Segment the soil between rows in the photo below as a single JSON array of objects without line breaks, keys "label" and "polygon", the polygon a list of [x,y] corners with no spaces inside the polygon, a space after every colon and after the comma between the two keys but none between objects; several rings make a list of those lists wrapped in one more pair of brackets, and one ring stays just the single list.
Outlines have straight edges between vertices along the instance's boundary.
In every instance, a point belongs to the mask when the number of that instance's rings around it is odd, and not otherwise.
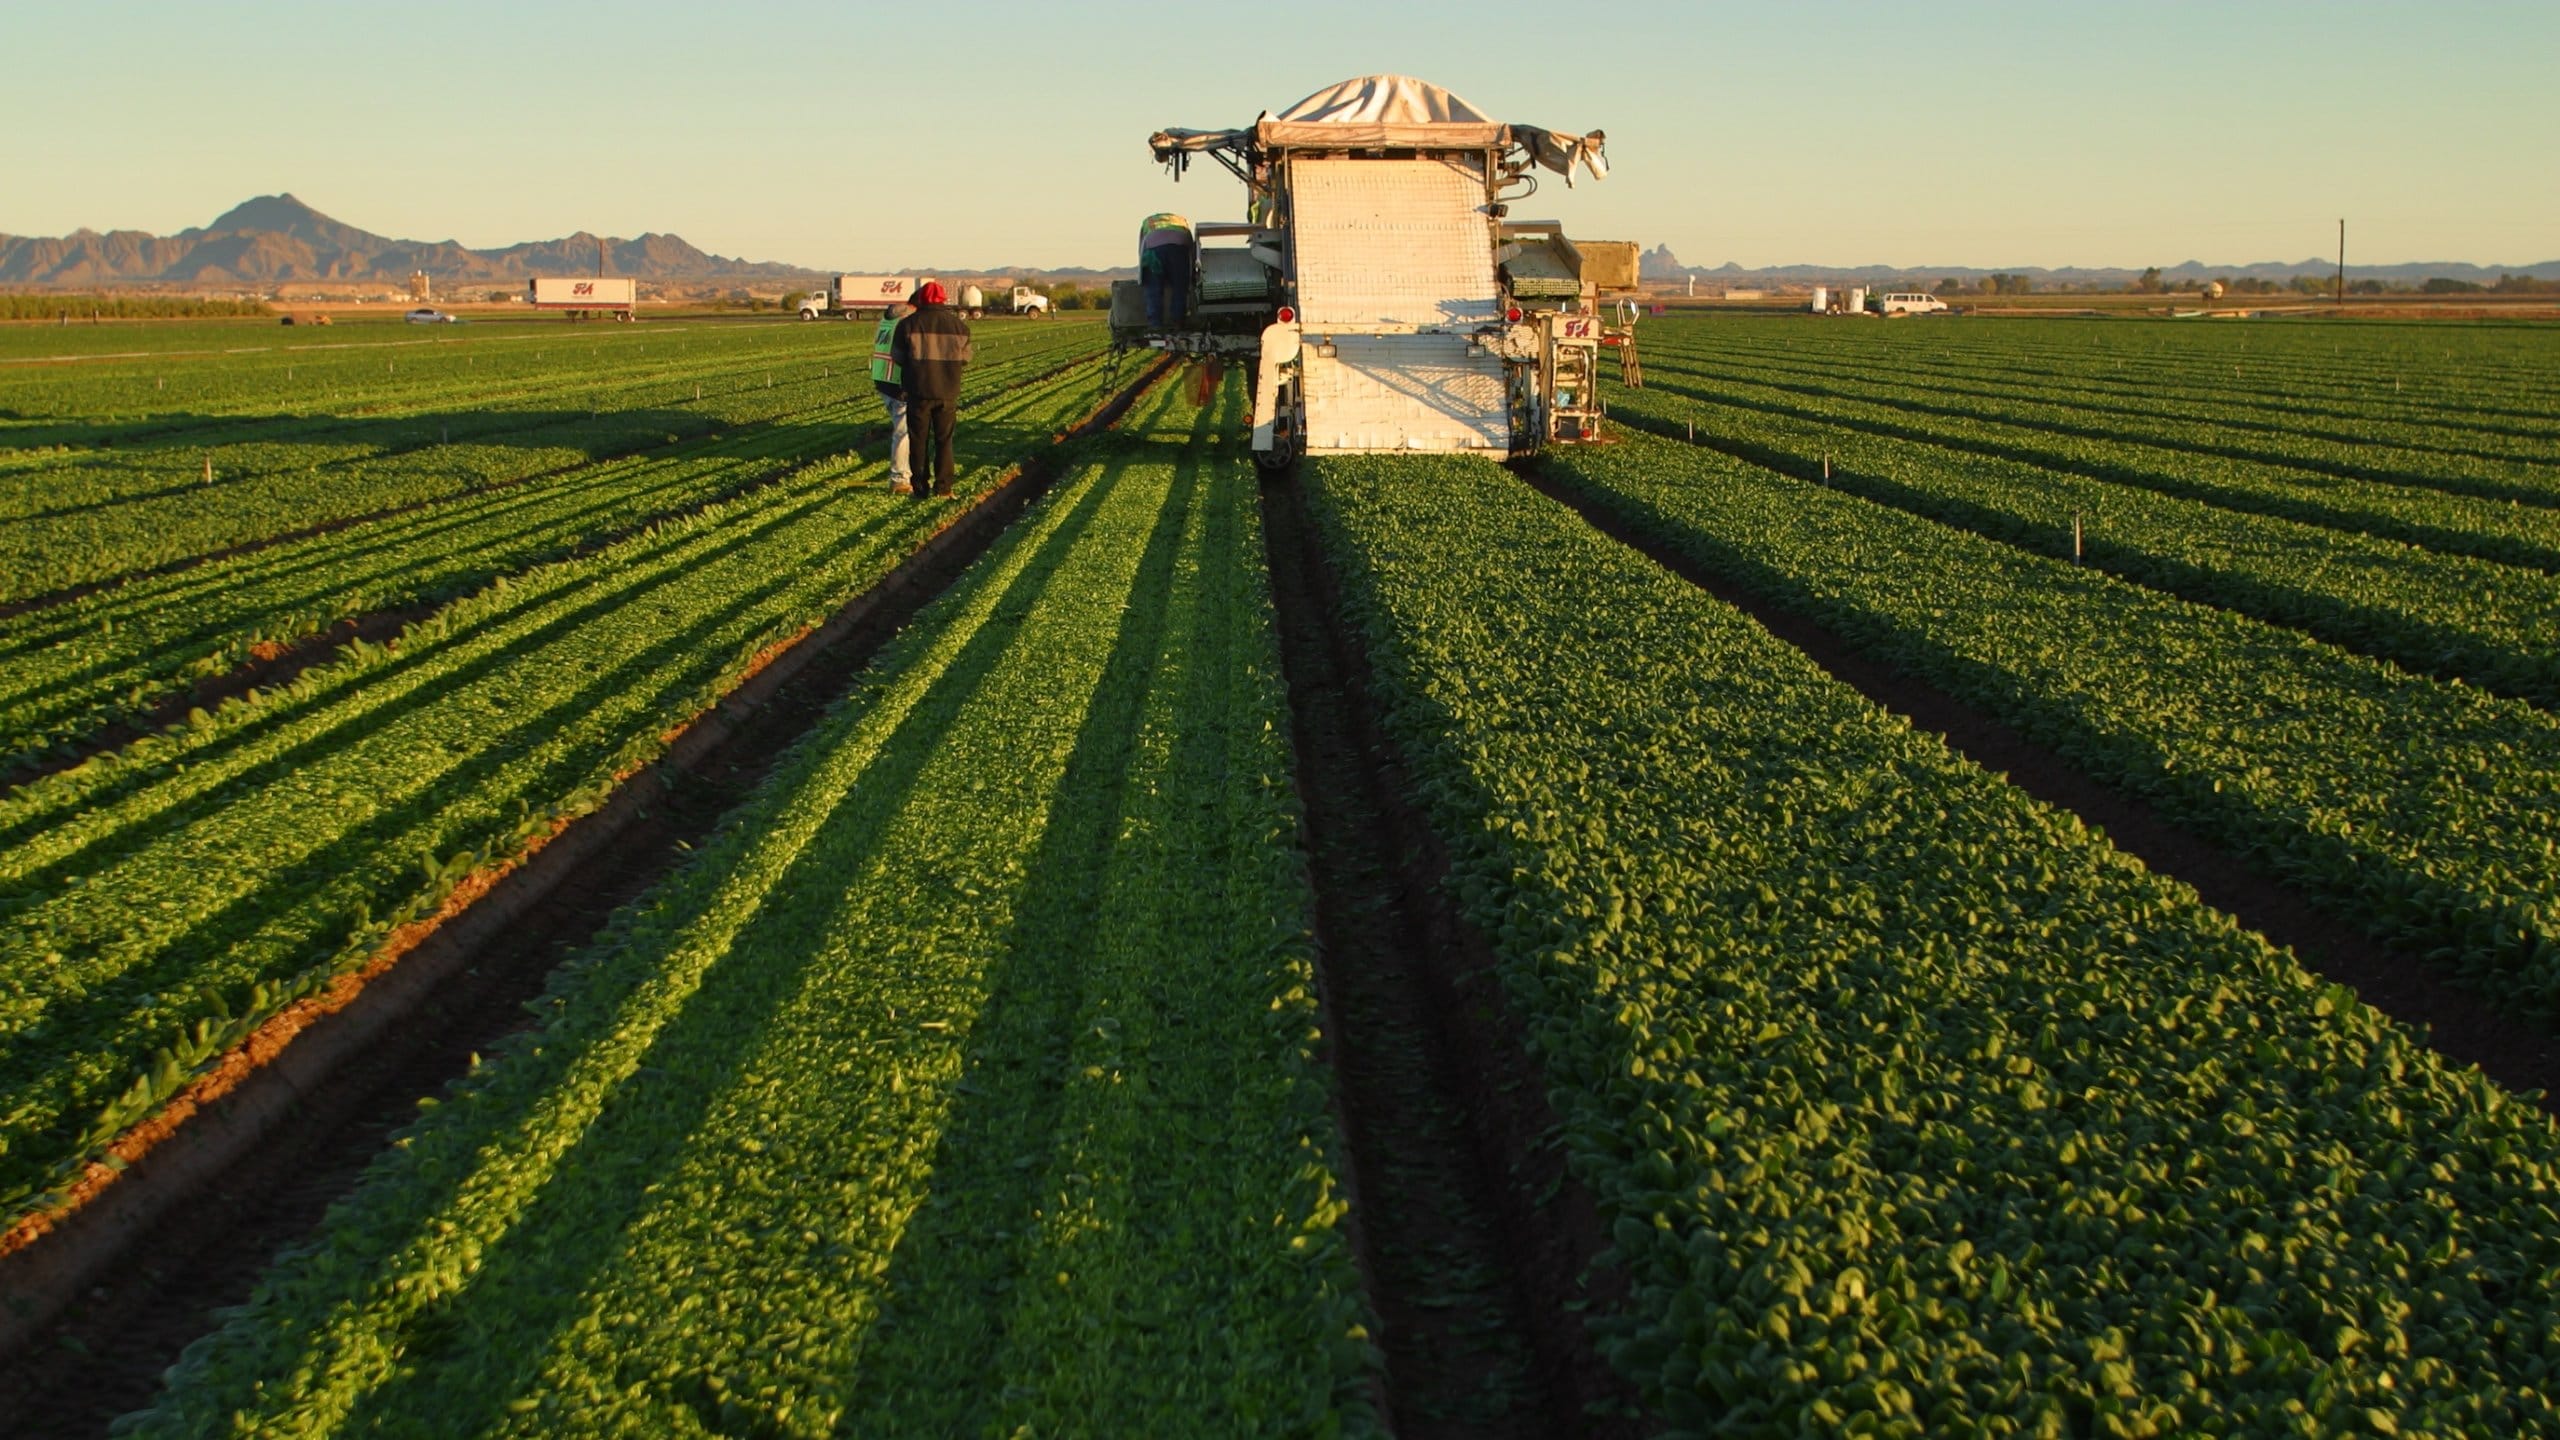
[{"label": "soil between rows", "polygon": [[[532,1023],[526,1004],[541,994],[551,970],[623,905],[672,871],[728,810],[748,796],[794,740],[815,724],[892,636],[963,574],[1066,467],[1058,451],[1023,461],[1016,476],[958,514],[910,564],[839,612],[857,618],[810,650],[797,672],[747,706],[723,706],[733,720],[726,734],[686,764],[647,766],[624,785],[650,798],[600,846],[553,879],[537,902],[520,906],[456,975],[433,987],[376,1042],[297,1095],[284,1121],[237,1160],[180,1192],[161,1215],[126,1238],[103,1276],[14,1354],[0,1355],[0,1436],[101,1436],[114,1419],[148,1403],[184,1347],[219,1324],[219,1311],[244,1302],[275,1256],[303,1240],[359,1178],[388,1138],[498,1040]],[[1142,373],[1061,440],[1109,428],[1169,371],[1161,366]]]},{"label": "soil between rows", "polygon": [[2354,990],[2362,1001],[2415,1031],[2423,1043],[2458,1064],[2476,1066],[2493,1081],[2560,1117],[2560,1039],[2509,1015],[2417,957],[2403,954],[2316,908],[2302,893],[2238,855],[2170,821],[2144,800],[2094,780],[2063,757],[1965,701],[1860,652],[1823,625],[1730,583],[1564,487],[1530,463],[1512,467],[1527,483],[1609,536],[1753,619],[1873,702],[1946,739],[1951,748],[2045,802],[2076,814],[2151,869],[2192,888],[2205,902],[2293,953],[2310,972]]},{"label": "soil between rows", "polygon": [[1389,1421],[1400,1439],[1645,1435],[1632,1389],[1596,1353],[1581,1315],[1624,1302],[1623,1278],[1594,1265],[1608,1243],[1593,1201],[1567,1173],[1544,1083],[1500,991],[1489,946],[1461,920],[1443,886],[1449,862],[1415,807],[1402,767],[1371,703],[1366,657],[1341,623],[1336,591],[1295,483],[1265,486],[1262,511],[1316,902],[1324,1028],[1346,1149],[1353,1238],[1377,1316]]}]

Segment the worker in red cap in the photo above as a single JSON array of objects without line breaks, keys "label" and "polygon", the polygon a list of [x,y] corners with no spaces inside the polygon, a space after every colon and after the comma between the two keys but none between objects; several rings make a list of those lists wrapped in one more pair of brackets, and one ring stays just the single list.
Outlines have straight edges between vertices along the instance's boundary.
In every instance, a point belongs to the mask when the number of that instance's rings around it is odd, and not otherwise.
[{"label": "worker in red cap", "polygon": [[963,319],[950,307],[948,294],[941,282],[928,280],[916,291],[916,311],[898,325],[892,346],[908,408],[911,466],[915,494],[924,496],[929,461],[934,481],[931,494],[950,498],[957,469],[952,447],[963,374],[972,357],[971,332]]}]

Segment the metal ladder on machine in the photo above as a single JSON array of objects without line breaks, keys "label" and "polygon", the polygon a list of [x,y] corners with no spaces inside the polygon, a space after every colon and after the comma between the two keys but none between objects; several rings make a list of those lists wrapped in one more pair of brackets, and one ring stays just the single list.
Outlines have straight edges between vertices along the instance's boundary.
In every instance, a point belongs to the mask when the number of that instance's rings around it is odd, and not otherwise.
[{"label": "metal ladder on machine", "polygon": [[1604,327],[1600,316],[1586,312],[1553,314],[1546,317],[1544,354],[1540,369],[1544,443],[1572,444],[1599,439],[1602,404],[1598,389],[1598,359]]},{"label": "metal ladder on machine", "polygon": [[1620,298],[1610,308],[1618,323],[1604,329],[1603,344],[1617,349],[1620,361],[1620,384],[1627,389],[1643,389],[1642,365],[1637,347],[1636,327],[1639,316],[1638,304],[1630,298]]}]

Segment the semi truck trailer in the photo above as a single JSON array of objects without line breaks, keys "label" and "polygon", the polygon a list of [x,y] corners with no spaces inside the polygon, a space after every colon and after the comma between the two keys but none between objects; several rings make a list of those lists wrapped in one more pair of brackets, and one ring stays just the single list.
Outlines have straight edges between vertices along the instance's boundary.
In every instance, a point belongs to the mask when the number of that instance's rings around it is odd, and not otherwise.
[{"label": "semi truck trailer", "polygon": [[533,277],[528,284],[527,301],[537,309],[563,311],[573,320],[608,315],[621,322],[635,319],[636,281],[629,277]]},{"label": "semi truck trailer", "polygon": [[809,292],[801,301],[798,309],[801,320],[814,320],[827,316],[855,319],[865,315],[876,316],[895,305],[908,302],[920,282],[919,277],[868,275],[837,275],[826,290]]}]

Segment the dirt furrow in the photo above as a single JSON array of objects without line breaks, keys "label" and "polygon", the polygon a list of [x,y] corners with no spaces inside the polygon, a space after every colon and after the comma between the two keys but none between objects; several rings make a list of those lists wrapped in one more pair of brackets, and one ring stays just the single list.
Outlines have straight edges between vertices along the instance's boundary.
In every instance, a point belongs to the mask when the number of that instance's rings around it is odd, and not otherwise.
[{"label": "dirt furrow", "polygon": [[1354,1237],[1379,1323],[1390,1422],[1401,1439],[1641,1435],[1631,1391],[1596,1354],[1580,1318],[1586,1308],[1620,1298],[1592,1264],[1606,1243],[1593,1203],[1566,1172],[1543,1082],[1502,1000],[1489,948],[1460,919],[1442,887],[1447,858],[1422,821],[1370,701],[1366,660],[1341,623],[1330,577],[1294,484],[1266,486],[1262,509],[1317,905],[1320,991],[1348,1163]]}]

